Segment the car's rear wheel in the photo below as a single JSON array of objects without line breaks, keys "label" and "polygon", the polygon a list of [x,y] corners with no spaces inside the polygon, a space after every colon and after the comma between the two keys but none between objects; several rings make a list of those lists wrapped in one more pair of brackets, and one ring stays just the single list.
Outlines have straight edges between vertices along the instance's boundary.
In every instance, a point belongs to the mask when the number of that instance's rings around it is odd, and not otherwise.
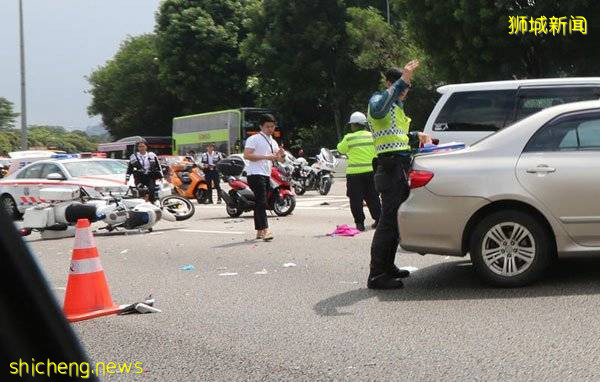
[{"label": "car's rear wheel", "polygon": [[22,215],[18,210],[17,205],[15,201],[12,197],[12,196],[8,194],[5,194],[0,197],[0,202],[1,208],[3,208],[6,213],[14,220],[19,220],[22,216]]},{"label": "car's rear wheel", "polygon": [[543,224],[529,214],[514,210],[495,212],[485,218],[478,224],[471,237],[471,259],[477,273],[485,282],[495,286],[506,287],[513,287],[522,286],[533,282],[539,278],[554,258],[553,253],[554,247],[551,243],[552,237]]}]

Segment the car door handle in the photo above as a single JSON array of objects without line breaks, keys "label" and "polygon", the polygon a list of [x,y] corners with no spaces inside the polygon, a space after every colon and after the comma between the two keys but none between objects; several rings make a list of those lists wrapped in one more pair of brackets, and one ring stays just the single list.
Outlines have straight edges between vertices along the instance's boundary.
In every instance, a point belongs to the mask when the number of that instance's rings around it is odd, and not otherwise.
[{"label": "car door handle", "polygon": [[538,165],[537,167],[528,169],[525,171],[528,173],[552,173],[556,171],[556,169],[547,165]]}]

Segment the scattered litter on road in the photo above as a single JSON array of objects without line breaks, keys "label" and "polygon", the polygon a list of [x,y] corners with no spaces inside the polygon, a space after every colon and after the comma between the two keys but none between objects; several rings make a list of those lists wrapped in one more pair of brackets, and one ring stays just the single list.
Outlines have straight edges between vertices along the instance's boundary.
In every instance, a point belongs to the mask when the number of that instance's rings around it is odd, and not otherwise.
[{"label": "scattered litter on road", "polygon": [[265,269],[261,270],[263,271],[258,271],[253,274],[260,275],[268,274],[268,271]]},{"label": "scattered litter on road", "polygon": [[186,264],[188,265],[185,265],[179,268],[181,270],[186,271],[190,271],[195,269],[196,268],[192,265],[190,264]]},{"label": "scattered litter on road", "polygon": [[404,267],[400,267],[401,270],[406,270],[410,272],[411,273],[415,272],[419,269],[418,268],[411,266],[408,266]]},{"label": "scattered litter on road", "polygon": [[128,249],[126,249],[122,251],[121,250],[120,254],[126,254],[128,251]]},{"label": "scattered litter on road", "polygon": [[331,204],[327,202],[324,202],[320,203],[320,205],[329,205]]},{"label": "scattered litter on road", "polygon": [[230,219],[223,222],[226,224],[240,223],[245,221],[245,219],[241,218],[237,218],[239,219]]},{"label": "scattered litter on road", "polygon": [[155,301],[150,295],[145,301],[126,305],[120,305],[120,315],[128,314],[133,313],[143,313],[141,314],[150,313],[158,313],[163,311],[153,306]]},{"label": "scattered litter on road", "polygon": [[344,284],[358,284],[358,281],[342,281],[339,283]]},{"label": "scattered litter on road", "polygon": [[227,272],[219,274],[219,276],[235,276],[239,274],[236,272]]},{"label": "scattered litter on road", "polygon": [[334,232],[327,234],[327,236],[335,237],[336,236],[346,236],[351,237],[356,235],[360,233],[358,229],[347,226],[349,225],[344,224],[342,225],[338,225],[335,230]]},{"label": "scattered litter on road", "polygon": [[294,267],[298,266],[294,263],[290,263],[292,262],[288,263],[284,263],[283,266],[284,267]]}]

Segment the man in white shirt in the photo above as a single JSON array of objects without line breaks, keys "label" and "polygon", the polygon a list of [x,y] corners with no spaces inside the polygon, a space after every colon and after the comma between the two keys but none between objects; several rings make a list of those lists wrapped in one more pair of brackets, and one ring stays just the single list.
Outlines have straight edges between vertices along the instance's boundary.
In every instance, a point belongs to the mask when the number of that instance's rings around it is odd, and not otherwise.
[{"label": "man in white shirt", "polygon": [[271,169],[274,161],[284,162],[285,154],[284,150],[278,146],[277,142],[272,137],[276,127],[276,121],[273,115],[269,114],[263,114],[260,118],[259,123],[261,131],[246,140],[244,151],[244,158],[250,162],[246,170],[249,185],[255,196],[254,222],[257,233],[256,238],[268,241],[273,239],[273,235],[268,229],[268,224],[266,212],[267,206],[267,193],[269,188],[270,182]]}]

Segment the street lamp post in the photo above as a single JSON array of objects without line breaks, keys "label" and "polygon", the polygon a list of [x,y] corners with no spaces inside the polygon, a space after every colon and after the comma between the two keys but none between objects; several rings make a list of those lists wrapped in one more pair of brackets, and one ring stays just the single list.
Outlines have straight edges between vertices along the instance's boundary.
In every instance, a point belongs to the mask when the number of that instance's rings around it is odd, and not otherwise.
[{"label": "street lamp post", "polygon": [[25,70],[24,36],[23,19],[23,13],[22,0],[19,0],[19,11],[20,33],[20,62],[21,84],[21,146],[22,150],[27,150],[28,146],[27,135],[27,126],[26,103],[26,93]]},{"label": "street lamp post", "polygon": [[390,24],[390,11],[389,0],[386,0],[386,4],[387,18],[387,23]]}]

